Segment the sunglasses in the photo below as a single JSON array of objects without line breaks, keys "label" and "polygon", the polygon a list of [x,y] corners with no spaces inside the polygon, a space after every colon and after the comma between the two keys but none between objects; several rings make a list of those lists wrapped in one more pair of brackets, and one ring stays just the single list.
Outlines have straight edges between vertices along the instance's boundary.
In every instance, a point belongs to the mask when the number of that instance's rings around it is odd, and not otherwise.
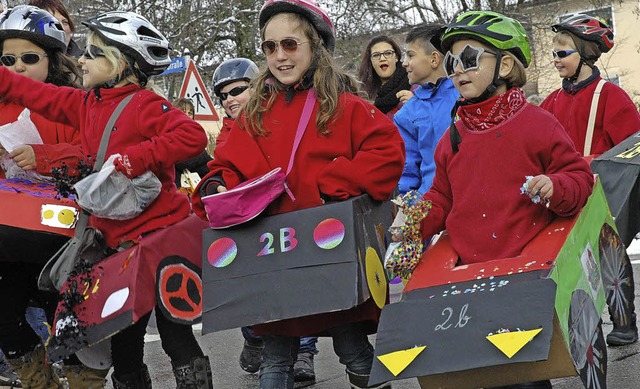
[{"label": "sunglasses", "polygon": [[43,57],[47,57],[46,53],[41,54],[35,53],[25,53],[18,57],[14,55],[9,54],[0,56],[0,61],[3,65],[8,67],[13,66],[17,63],[17,58],[20,58],[24,65],[33,65],[38,63]]},{"label": "sunglasses", "polygon": [[392,50],[386,50],[388,51],[380,52],[375,52],[371,54],[370,58],[373,60],[381,60],[383,56],[385,59],[389,59],[395,57],[396,53]]},{"label": "sunglasses", "polygon": [[83,52],[83,57],[90,60],[94,59],[97,57],[104,57],[105,55],[103,50],[96,46],[92,45],[91,45],[86,48],[84,54]]},{"label": "sunglasses", "polygon": [[449,51],[445,56],[444,61],[444,66],[447,77],[452,78],[456,73],[456,67],[460,66],[462,72],[478,69],[480,58],[484,53],[495,55],[498,53],[482,48],[477,48],[467,44],[459,54],[453,54]]},{"label": "sunglasses", "polygon": [[554,58],[561,58],[559,59],[565,58],[570,55],[577,52],[577,50],[561,50],[557,51],[552,51],[553,57]]},{"label": "sunglasses", "polygon": [[309,41],[299,42],[294,39],[290,38],[286,38],[279,41],[271,40],[266,40],[261,43],[261,48],[265,55],[269,56],[273,54],[277,49],[279,47],[287,53],[292,53],[297,50],[298,46],[308,42]]},{"label": "sunglasses", "polygon": [[234,97],[239,95],[249,88],[249,86],[238,86],[226,92],[221,92],[219,93],[219,97],[221,101],[226,101],[229,96],[233,96]]}]

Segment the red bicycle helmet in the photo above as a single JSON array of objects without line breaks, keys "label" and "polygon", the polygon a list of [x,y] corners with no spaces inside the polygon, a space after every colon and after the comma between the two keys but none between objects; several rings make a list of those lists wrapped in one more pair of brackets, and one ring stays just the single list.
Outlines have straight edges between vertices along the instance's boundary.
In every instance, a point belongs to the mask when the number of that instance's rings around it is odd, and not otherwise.
[{"label": "red bicycle helmet", "polygon": [[582,39],[594,42],[596,43],[601,52],[605,53],[611,50],[614,45],[614,35],[612,30],[605,23],[594,17],[582,14],[576,14],[571,16],[559,23],[552,26],[552,30],[555,32],[566,31],[571,33]]},{"label": "red bicycle helmet", "polygon": [[268,20],[275,14],[289,12],[299,14],[309,20],[318,32],[324,43],[328,51],[333,52],[335,47],[335,29],[327,13],[319,6],[315,0],[267,0],[260,11],[259,18],[259,28],[262,30]]}]

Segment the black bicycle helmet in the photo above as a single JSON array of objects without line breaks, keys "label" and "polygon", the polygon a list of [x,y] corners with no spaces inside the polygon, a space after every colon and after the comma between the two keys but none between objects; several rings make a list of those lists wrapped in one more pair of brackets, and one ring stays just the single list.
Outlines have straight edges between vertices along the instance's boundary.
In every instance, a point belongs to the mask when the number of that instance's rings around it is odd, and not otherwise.
[{"label": "black bicycle helmet", "polygon": [[0,41],[11,38],[22,38],[34,42],[45,49],[66,50],[65,32],[59,21],[48,12],[35,6],[21,5],[6,10],[0,14]]},{"label": "black bicycle helmet", "polygon": [[113,11],[100,14],[81,23],[98,34],[107,44],[115,46],[126,55],[135,61],[141,72],[148,76],[160,74],[171,64],[169,53],[171,49],[168,41],[163,34],[154,27],[147,19],[133,12]]},{"label": "black bicycle helmet", "polygon": [[213,75],[212,84],[213,91],[216,96],[220,97],[220,91],[224,86],[236,81],[243,80],[249,82],[259,74],[259,70],[256,64],[251,60],[244,58],[237,58],[224,61],[217,67]]}]

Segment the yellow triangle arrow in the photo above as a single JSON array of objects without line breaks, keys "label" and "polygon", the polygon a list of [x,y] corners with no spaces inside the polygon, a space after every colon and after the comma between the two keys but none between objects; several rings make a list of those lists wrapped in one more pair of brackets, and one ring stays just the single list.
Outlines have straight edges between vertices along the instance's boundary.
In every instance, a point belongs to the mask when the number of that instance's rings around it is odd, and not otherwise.
[{"label": "yellow triangle arrow", "polygon": [[398,351],[379,356],[377,357],[384,366],[395,376],[401,373],[427,346],[417,346],[412,348]]},{"label": "yellow triangle arrow", "polygon": [[518,352],[538,334],[542,331],[542,328],[524,331],[515,331],[491,335],[486,337],[489,341],[501,351],[509,358],[510,358]]}]

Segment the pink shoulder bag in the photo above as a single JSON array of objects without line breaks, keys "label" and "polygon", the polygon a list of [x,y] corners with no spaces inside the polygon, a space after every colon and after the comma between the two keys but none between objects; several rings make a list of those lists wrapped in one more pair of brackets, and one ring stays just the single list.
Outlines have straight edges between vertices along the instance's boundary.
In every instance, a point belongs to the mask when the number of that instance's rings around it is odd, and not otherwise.
[{"label": "pink shoulder bag", "polygon": [[278,167],[263,175],[244,182],[234,188],[224,192],[202,197],[202,201],[209,220],[209,226],[214,229],[222,229],[238,225],[251,220],[258,216],[268,205],[285,192],[295,201],[295,198],[286,183],[286,178],[293,166],[295,154],[307,126],[316,101],[314,90],[310,88],[298,126],[286,174]]}]

